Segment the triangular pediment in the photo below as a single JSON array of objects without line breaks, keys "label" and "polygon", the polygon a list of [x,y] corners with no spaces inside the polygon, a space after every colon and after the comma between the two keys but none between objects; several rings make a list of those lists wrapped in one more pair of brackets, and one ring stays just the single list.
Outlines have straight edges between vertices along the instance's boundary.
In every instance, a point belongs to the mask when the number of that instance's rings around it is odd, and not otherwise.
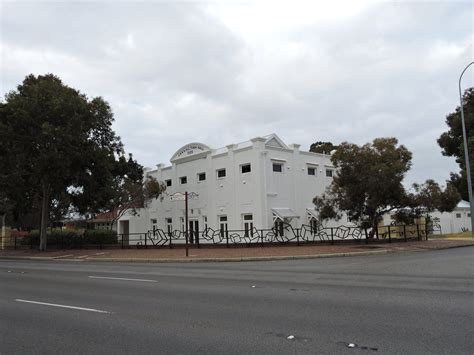
[{"label": "triangular pediment", "polygon": [[271,134],[273,135],[268,136],[266,142],[265,141],[265,146],[278,148],[287,149],[289,149],[288,148],[284,142],[275,134]]}]

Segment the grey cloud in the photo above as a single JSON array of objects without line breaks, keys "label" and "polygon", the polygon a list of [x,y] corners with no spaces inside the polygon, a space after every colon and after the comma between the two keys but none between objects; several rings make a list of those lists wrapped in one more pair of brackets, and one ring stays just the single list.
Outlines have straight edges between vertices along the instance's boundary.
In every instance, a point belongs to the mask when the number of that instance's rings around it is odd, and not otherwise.
[{"label": "grey cloud", "polygon": [[[378,136],[395,136],[414,153],[414,165],[408,181],[422,180],[431,177],[443,182],[457,168],[453,160],[442,157],[435,140],[445,128],[444,117],[457,106],[457,77],[461,68],[472,56],[472,4],[430,2],[380,3],[343,22],[305,25],[268,38],[268,43],[249,44],[218,18],[205,10],[209,4],[191,3],[132,2],[14,3],[3,3],[0,45],[9,51],[2,54],[2,91],[12,90],[30,71],[39,74],[49,71],[59,75],[69,84],[90,95],[101,95],[112,104],[116,117],[115,130],[121,135],[127,150],[133,152],[142,164],[152,166],[159,162],[167,162],[176,149],[191,141],[201,141],[215,147],[274,132],[278,134],[288,143],[300,143],[305,150],[316,140],[367,142]],[[449,53],[449,47],[462,48],[459,52]]]}]

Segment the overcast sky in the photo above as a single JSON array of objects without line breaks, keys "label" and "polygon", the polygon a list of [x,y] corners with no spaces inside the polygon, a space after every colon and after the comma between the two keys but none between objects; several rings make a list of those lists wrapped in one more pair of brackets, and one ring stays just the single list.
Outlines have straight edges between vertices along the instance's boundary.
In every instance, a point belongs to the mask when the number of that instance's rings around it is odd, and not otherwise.
[{"label": "overcast sky", "polygon": [[[414,153],[413,166],[407,178],[408,183],[433,178],[442,183],[458,168],[453,159],[442,156],[436,140],[446,128],[445,118],[459,103],[457,82],[461,71],[473,58],[474,10],[472,1],[293,1],[81,1],[0,1],[1,96],[15,88],[27,74],[55,73],[67,84],[90,96],[103,96],[111,105],[115,115],[114,127],[127,148],[142,165],[152,167],[161,162],[168,164],[171,156],[178,148],[190,142],[201,142],[215,148],[275,132],[288,144],[298,142],[305,151],[315,141],[366,143],[376,137],[393,136]],[[474,69],[469,70],[463,80],[464,87],[474,86]]]}]

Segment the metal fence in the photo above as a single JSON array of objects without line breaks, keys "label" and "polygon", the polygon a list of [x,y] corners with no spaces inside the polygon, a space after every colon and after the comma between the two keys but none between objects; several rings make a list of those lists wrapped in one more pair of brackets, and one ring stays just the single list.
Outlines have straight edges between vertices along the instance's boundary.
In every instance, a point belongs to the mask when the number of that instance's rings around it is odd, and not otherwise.
[{"label": "metal fence", "polygon": [[[244,230],[235,230],[207,228],[201,231],[188,231],[188,245],[192,247],[211,246],[220,246],[224,247],[241,246],[290,245],[304,245],[322,243],[331,244],[353,242],[366,243],[417,240],[426,240],[433,231],[431,227],[424,224],[379,226],[375,230],[343,225],[335,227],[329,227],[306,225],[296,228],[283,222],[278,228],[266,229],[259,229],[255,228]],[[84,239],[78,236],[73,239],[67,238],[56,240],[54,244],[48,242],[48,248],[68,249],[75,248],[153,248],[166,247],[170,248],[186,245],[186,232],[180,230],[166,231],[159,228],[142,233],[136,233],[118,234],[115,240],[103,240],[99,239],[93,244],[86,243]],[[0,240],[2,249],[33,249],[38,247],[38,240],[30,239],[26,236],[13,236],[7,239]]]}]

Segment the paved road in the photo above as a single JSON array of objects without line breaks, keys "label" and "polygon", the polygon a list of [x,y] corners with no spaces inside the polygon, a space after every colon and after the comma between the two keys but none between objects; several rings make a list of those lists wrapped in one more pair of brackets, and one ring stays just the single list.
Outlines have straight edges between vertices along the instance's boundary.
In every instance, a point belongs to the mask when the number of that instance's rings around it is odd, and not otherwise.
[{"label": "paved road", "polygon": [[[71,353],[150,353],[301,354],[362,354],[417,353],[472,354],[474,350],[474,247],[438,251],[405,253],[377,256],[270,262],[166,264],[120,264],[58,261],[50,262],[0,261],[0,354]],[[355,344],[353,348],[348,348],[349,343]]]}]

